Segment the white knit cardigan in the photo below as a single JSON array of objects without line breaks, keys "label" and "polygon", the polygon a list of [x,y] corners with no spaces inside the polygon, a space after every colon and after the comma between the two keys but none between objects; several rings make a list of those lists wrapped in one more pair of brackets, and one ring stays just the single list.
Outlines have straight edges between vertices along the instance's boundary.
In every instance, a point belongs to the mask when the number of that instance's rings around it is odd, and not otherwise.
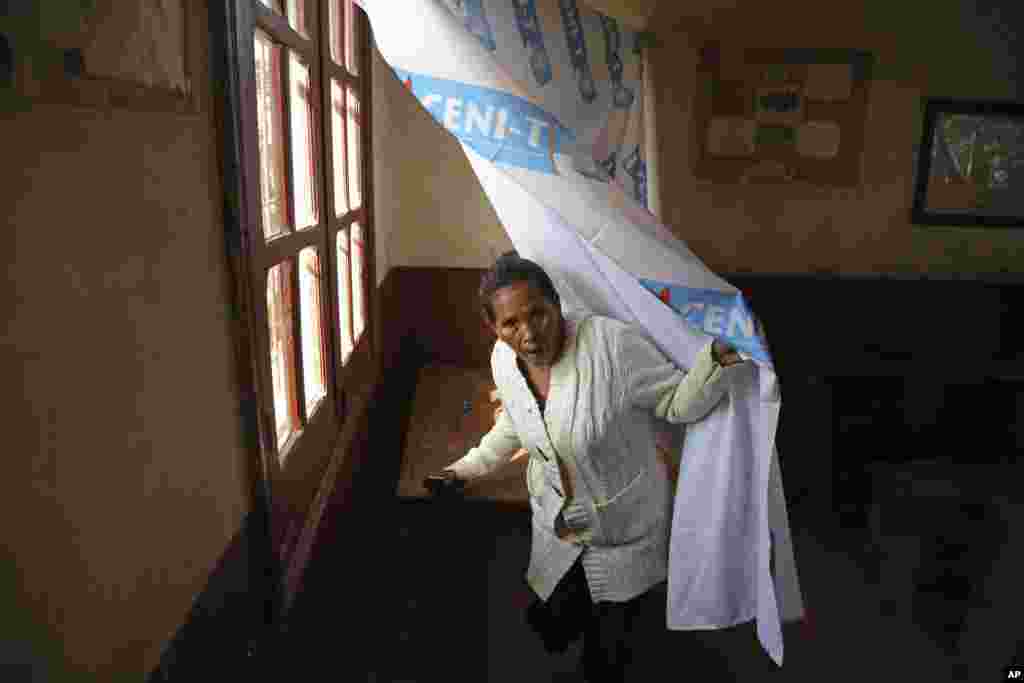
[{"label": "white knit cardigan", "polygon": [[671,484],[660,470],[654,434],[657,418],[676,424],[697,421],[706,415],[727,392],[730,377],[742,364],[722,368],[712,361],[710,342],[699,352],[688,372],[680,371],[638,328],[604,316],[568,314],[565,349],[553,367],[546,406],[542,412],[517,364],[514,350],[499,339],[494,346],[491,360],[494,380],[504,408],[493,428],[464,457],[448,466],[462,479],[485,476],[507,463],[518,449],[526,448],[530,455],[527,474],[533,517],[532,549],[526,580],[539,597],[546,600],[564,575],[581,554],[593,601],[627,601],[666,579],[671,512]]}]

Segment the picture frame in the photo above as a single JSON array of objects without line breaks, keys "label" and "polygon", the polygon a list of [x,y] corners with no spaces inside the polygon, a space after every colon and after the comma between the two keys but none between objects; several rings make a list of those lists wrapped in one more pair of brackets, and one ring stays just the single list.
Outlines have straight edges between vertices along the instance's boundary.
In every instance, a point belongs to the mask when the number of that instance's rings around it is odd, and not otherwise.
[{"label": "picture frame", "polygon": [[752,48],[710,40],[699,51],[693,114],[693,143],[691,161],[695,178],[713,183],[789,185],[797,193],[817,187],[855,188],[860,186],[868,104],[875,58],[870,51],[841,48]]},{"label": "picture frame", "polygon": [[[35,103],[58,104],[102,109],[115,108],[139,111],[175,113],[188,116],[199,115],[204,105],[202,89],[194,88],[193,77],[205,71],[195,40],[202,33],[200,5],[194,0],[142,0],[128,4],[115,0],[92,0],[87,3],[67,3],[62,0],[44,0],[16,10],[0,4],[0,90],[0,95],[8,101],[30,106]],[[36,33],[48,36],[44,42]],[[11,47],[20,47],[16,54]]]},{"label": "picture frame", "polygon": [[998,100],[966,100],[947,98],[923,98],[923,126],[917,154],[911,217],[911,224],[932,226],[1024,227],[1024,103]]}]

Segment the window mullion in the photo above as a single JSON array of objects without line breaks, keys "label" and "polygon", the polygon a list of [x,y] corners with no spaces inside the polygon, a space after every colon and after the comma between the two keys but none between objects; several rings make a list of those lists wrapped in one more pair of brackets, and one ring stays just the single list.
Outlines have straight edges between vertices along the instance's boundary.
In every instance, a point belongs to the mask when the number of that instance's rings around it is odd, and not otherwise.
[{"label": "window mullion", "polygon": [[[286,211],[288,219],[289,234],[297,234],[296,207],[299,201],[296,191],[296,180],[294,176],[295,152],[294,148],[297,141],[293,140],[291,67],[292,55],[290,49],[283,49],[281,69],[282,95],[281,101],[284,136],[285,178],[287,193]],[[295,408],[299,418],[298,423],[304,427],[306,423],[304,374],[302,356],[301,301],[299,278],[300,265],[298,256],[300,249],[296,249],[287,255],[292,265],[290,289],[291,322],[293,327],[292,360],[291,369],[294,374]]]},{"label": "window mullion", "polygon": [[343,67],[333,62],[328,55],[325,65],[325,68],[329,75],[337,80],[344,85],[349,85],[358,89],[361,76],[354,76]]},{"label": "window mullion", "polygon": [[304,368],[303,339],[301,307],[302,303],[300,274],[301,262],[298,253],[289,258],[292,264],[290,293],[291,317],[293,329],[293,342],[292,346],[294,355],[292,368],[294,373],[295,402],[300,424],[303,428],[308,424],[309,417],[306,413],[305,381],[306,377]]},{"label": "window mullion", "polygon": [[346,237],[347,246],[346,253],[347,264],[348,284],[346,295],[348,300],[348,343],[351,348],[347,361],[351,361],[352,356],[355,350],[355,339],[353,287],[353,274],[352,258],[354,249],[352,238],[351,222],[344,230]]},{"label": "window mullion", "polygon": [[281,99],[284,155],[286,198],[286,213],[288,220],[288,231],[293,234],[296,230],[296,213],[295,209],[298,199],[295,195],[295,180],[293,172],[294,164],[293,152],[294,141],[292,137],[291,98],[290,64],[292,56],[288,49],[282,49],[281,70],[282,95]]},{"label": "window mullion", "polygon": [[359,220],[358,215],[360,210],[356,210],[350,211],[335,219],[335,230],[340,231],[349,227],[351,223]]},{"label": "window mullion", "polygon": [[330,17],[328,4],[331,0],[318,0],[318,53],[319,77],[317,82],[320,96],[321,110],[319,124],[321,137],[320,160],[323,171],[319,181],[322,191],[321,224],[323,228],[323,238],[321,242],[322,279],[321,284],[322,299],[321,314],[324,322],[323,347],[323,356],[328,382],[328,398],[332,403],[336,414],[340,416],[339,385],[335,349],[339,348],[339,337],[340,331],[337,318],[333,311],[337,310],[336,256],[332,254],[333,235],[335,231],[331,229],[335,216],[333,144],[330,74],[327,66],[330,62]]},{"label": "window mullion", "polygon": [[258,258],[260,267],[266,270],[298,253],[304,248],[310,246],[318,246],[322,239],[318,233],[322,228],[315,226],[304,230],[283,235],[263,244]]},{"label": "window mullion", "polygon": [[324,186],[324,179],[327,173],[327,167],[324,162],[326,148],[325,143],[326,139],[323,135],[323,126],[324,112],[322,106],[323,83],[321,66],[318,55],[314,54],[309,60],[310,80],[310,91],[307,96],[313,121],[309,122],[310,145],[314,148],[310,151],[313,167],[311,172],[314,176],[310,180],[318,210],[318,217],[317,226],[322,229],[327,225],[327,197]]},{"label": "window mullion", "polygon": [[253,6],[257,26],[269,34],[273,39],[298,52],[307,55],[315,52],[317,41],[314,35],[309,38],[304,37],[290,26],[287,17],[265,6],[258,0],[249,0]]},{"label": "window mullion", "polygon": [[[249,270],[254,286],[249,290],[253,295],[253,324],[256,340],[255,349],[258,361],[256,365],[261,384],[261,416],[263,436],[266,451],[275,455],[263,460],[268,472],[276,472],[294,438],[278,444],[275,411],[274,383],[271,357],[272,339],[270,308],[267,298],[269,270],[272,265],[265,262],[269,250],[262,223],[259,143],[251,145],[251,156],[245,162],[245,167],[253,171],[243,175],[243,181],[251,183],[251,215],[249,235]],[[259,140],[258,113],[259,104],[255,67],[255,53],[247,52],[252,57],[245,60],[248,75],[243,82],[252,88],[252,96],[243,99],[252,115],[248,120],[251,126],[251,140]],[[255,7],[254,11],[239,24],[245,27],[244,36],[247,46],[254,46],[256,28],[265,29],[258,20],[263,7]],[[287,213],[290,193],[287,163],[285,163],[282,193]],[[275,66],[281,74],[287,72],[285,50],[281,50],[282,57]],[[287,93],[285,82],[280,81],[280,106],[284,107]],[[287,148],[286,134],[282,143]],[[272,40],[274,34],[268,33]]]},{"label": "window mullion", "polygon": [[[350,362],[355,350],[355,341],[353,287],[353,269],[352,265],[353,245],[351,237],[352,211],[348,211],[346,216],[350,218],[342,230],[344,234],[346,243],[345,257],[347,261],[346,273],[347,281],[345,296],[347,300],[347,338],[344,344],[349,347],[349,356],[344,360],[346,365]],[[344,149],[344,160],[346,176],[345,189],[347,199],[346,208],[350,208],[352,200],[351,193],[351,180],[348,176],[350,165],[349,159],[352,152],[349,146],[349,124],[347,82],[343,80],[342,89],[342,95],[345,109],[345,113],[342,117],[342,134],[345,142]],[[341,28],[340,51],[339,57],[344,61],[346,57],[348,48],[347,37],[348,39],[347,11],[343,8],[339,8],[342,18],[340,24]],[[346,77],[347,72],[342,69]]]},{"label": "window mullion", "polygon": [[361,157],[360,162],[360,184],[362,198],[359,221],[362,228],[363,245],[362,288],[364,319],[363,336],[371,357],[373,356],[373,320],[372,307],[373,293],[376,286],[373,264],[373,227],[370,221],[372,196],[372,161],[371,130],[369,124],[372,101],[368,86],[370,65],[369,40],[369,31],[365,15],[361,15],[353,11],[353,21],[362,23],[358,32],[353,29],[353,34],[365,37],[353,49],[360,76],[353,79],[353,88],[359,93],[360,103],[359,124]]},{"label": "window mullion", "polygon": [[322,245],[323,252],[321,261],[322,267],[322,314],[325,328],[323,356],[329,384],[327,400],[331,400],[336,415],[340,418],[340,377],[336,360],[337,351],[340,347],[339,325],[334,311],[338,310],[337,301],[337,258],[332,249],[336,239],[337,231],[331,222],[325,227]]}]

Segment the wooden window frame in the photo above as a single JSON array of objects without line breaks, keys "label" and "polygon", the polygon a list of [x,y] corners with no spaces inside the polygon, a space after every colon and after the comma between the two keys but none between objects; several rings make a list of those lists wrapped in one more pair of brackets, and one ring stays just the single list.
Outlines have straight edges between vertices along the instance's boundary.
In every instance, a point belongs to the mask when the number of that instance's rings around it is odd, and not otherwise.
[{"label": "wooden window frame", "polygon": [[[365,14],[357,5],[351,14],[360,24],[354,53],[357,76],[345,67],[345,45],[338,65],[331,58],[329,6],[332,2],[344,15],[345,0],[306,0],[307,38],[290,27],[285,1],[283,15],[256,0],[229,0],[211,4],[211,22],[216,116],[221,142],[225,198],[225,223],[229,257],[235,284],[234,301],[242,422],[250,449],[260,455],[249,479],[255,496],[264,504],[278,570],[288,564],[317,485],[352,414],[349,397],[366,389],[355,384],[373,374],[352,365],[373,362],[375,346],[375,260],[373,220],[370,26]],[[280,71],[283,113],[285,184],[289,231],[267,241],[264,237],[260,199],[260,169],[254,39],[258,29],[283,48]],[[267,304],[267,276],[270,268],[291,258],[295,397],[301,425],[278,449],[276,433]],[[318,222],[312,227],[295,230],[289,68],[291,51],[300,54],[309,68],[311,87],[320,94],[311,99],[316,124],[310,132],[314,140],[314,193],[318,201]],[[331,78],[344,89],[351,87],[359,98],[361,206],[338,217],[335,213]],[[322,336],[326,396],[311,416],[306,416],[301,329],[300,251],[314,245],[320,255]],[[336,237],[357,221],[363,229],[364,248],[362,294],[365,325],[346,364],[342,365],[339,320]],[[348,169],[347,116],[340,134],[346,137],[345,173]]]}]

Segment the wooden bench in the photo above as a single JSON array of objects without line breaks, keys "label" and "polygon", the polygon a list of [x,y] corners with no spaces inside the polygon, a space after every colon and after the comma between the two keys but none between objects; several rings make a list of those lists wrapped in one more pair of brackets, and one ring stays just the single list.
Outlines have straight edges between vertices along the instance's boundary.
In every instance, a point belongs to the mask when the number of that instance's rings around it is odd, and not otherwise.
[{"label": "wooden bench", "polygon": [[[495,387],[489,369],[460,367],[453,365],[435,364],[422,367],[418,376],[400,473],[397,495],[402,498],[426,498],[430,495],[421,483],[427,475],[437,472],[465,455],[493,427],[496,404],[490,401]],[[527,458],[522,457],[491,475],[475,480],[467,485],[464,492],[466,498],[487,500],[529,507],[529,495],[526,483]]]},{"label": "wooden bench", "polygon": [[[497,403],[491,402],[495,387],[489,369],[440,364],[423,366],[418,374],[404,453],[401,466],[397,494],[401,498],[427,498],[431,495],[423,486],[424,477],[439,471],[465,455],[493,427]],[[518,457],[511,463],[492,474],[469,483],[464,490],[466,499],[487,500],[529,507],[529,495],[526,483],[527,457]],[[676,472],[667,465],[667,454],[662,452],[663,472],[674,481]]]}]

